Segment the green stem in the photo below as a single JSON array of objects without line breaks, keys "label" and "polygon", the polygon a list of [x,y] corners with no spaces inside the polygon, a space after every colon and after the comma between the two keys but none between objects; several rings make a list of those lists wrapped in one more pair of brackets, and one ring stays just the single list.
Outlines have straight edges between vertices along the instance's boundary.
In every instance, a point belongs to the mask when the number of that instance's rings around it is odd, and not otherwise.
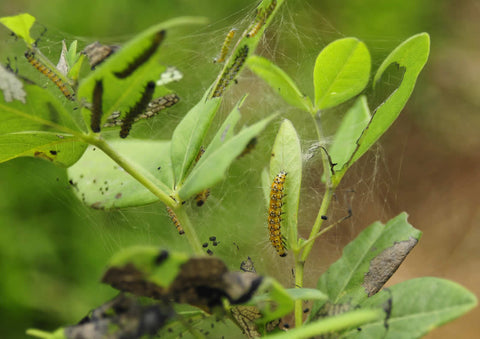
[{"label": "green stem", "polygon": [[324,195],[321,206],[314,224],[313,226],[305,247],[302,253],[302,261],[306,261],[311,250],[312,250],[314,243],[313,239],[315,238],[317,234],[320,230],[324,220],[322,218],[323,215],[325,215],[331,202],[335,188],[328,186]]},{"label": "green stem", "polygon": [[[303,288],[304,268],[305,262],[301,260],[299,260],[299,253],[295,255],[295,287],[298,288]],[[294,313],[295,317],[295,327],[297,328],[302,326],[303,322],[303,309],[302,300],[296,300],[295,303],[295,309]]]},{"label": "green stem", "polygon": [[185,210],[181,204],[177,209],[173,209],[176,214],[178,219],[184,230],[188,241],[195,254],[199,255],[203,255],[205,254],[202,248],[201,244],[197,235],[195,229],[191,223],[189,218]]},{"label": "green stem", "polygon": [[156,196],[164,203],[168,206],[175,208],[179,203],[167,194],[165,192],[170,190],[167,186],[155,178],[143,169],[138,167],[111,147],[105,140],[98,136],[87,135],[83,135],[82,140],[97,147],[101,150],[141,184]]}]

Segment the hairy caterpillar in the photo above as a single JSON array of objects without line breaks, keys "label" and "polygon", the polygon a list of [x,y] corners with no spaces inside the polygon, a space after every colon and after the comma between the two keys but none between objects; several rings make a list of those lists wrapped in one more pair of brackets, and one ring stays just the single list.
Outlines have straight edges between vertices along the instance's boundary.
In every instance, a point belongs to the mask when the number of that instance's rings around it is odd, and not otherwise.
[{"label": "hairy caterpillar", "polygon": [[122,71],[114,72],[114,75],[118,78],[122,79],[126,78],[131,75],[134,71],[148,61],[149,59],[156,51],[165,37],[165,29],[156,33],[152,41],[151,46],[144,51],[132,62]]},{"label": "hairy caterpillar", "polygon": [[180,235],[184,234],[184,231],[174,211],[168,206],[166,208],[169,216],[175,226],[177,230]]},{"label": "hairy caterpillar", "polygon": [[33,66],[40,72],[52,81],[60,90],[66,98],[70,100],[74,100],[74,96],[67,87],[66,85],[60,78],[57,74],[45,65],[35,58],[35,53],[30,50],[25,52],[25,56],[29,63]]},{"label": "hairy caterpillar", "polygon": [[247,58],[249,49],[247,45],[244,45],[239,51],[232,65],[225,69],[214,90],[212,97],[218,97],[222,96],[225,90],[228,86],[231,80],[233,80],[239,71],[241,67]]},{"label": "hairy caterpillar", "polygon": [[286,250],[285,241],[281,233],[281,225],[282,205],[283,207],[282,199],[284,196],[284,185],[286,178],[287,172],[281,171],[275,178],[271,186],[270,195],[270,204],[268,214],[268,225],[270,236],[270,241],[272,245],[276,250],[281,257],[285,257],[287,255]]},{"label": "hairy caterpillar", "polygon": [[123,120],[123,123],[120,132],[120,138],[126,138],[128,135],[133,123],[134,123],[136,117],[142,113],[145,109],[152,98],[155,87],[155,82],[151,81],[147,83],[145,90],[140,99],[128,112]]},{"label": "hairy caterpillar", "polygon": [[[208,188],[198,193],[195,197],[196,205],[199,207],[203,205],[206,201],[210,194],[210,189]],[[196,157],[195,162],[196,163],[200,160],[201,156],[205,153],[205,150],[203,146],[202,146],[199,151]]]},{"label": "hairy caterpillar", "polygon": [[228,53],[231,42],[234,37],[237,30],[237,29],[234,28],[233,30],[232,28],[226,36],[223,44],[221,48],[220,55],[218,58],[214,59],[214,63],[220,63],[225,61],[225,58]]},{"label": "hairy caterpillar", "polygon": [[210,194],[210,189],[208,188],[199,193],[195,196],[196,204],[196,205],[200,207],[201,206],[205,203]]},{"label": "hairy caterpillar", "polygon": [[[150,118],[154,116],[161,111],[174,105],[180,101],[179,97],[175,93],[171,93],[164,96],[154,99],[148,103],[146,110],[142,113],[135,117],[134,122],[144,119]],[[114,111],[108,118],[103,127],[108,127],[121,126],[124,120],[119,118],[121,114],[119,111]]]},{"label": "hairy caterpillar", "polygon": [[265,24],[267,20],[273,12],[276,7],[277,3],[277,0],[272,0],[270,4],[266,9],[267,10],[257,10],[257,14],[253,23],[246,36],[249,38],[254,37],[260,30]]},{"label": "hairy caterpillar", "polygon": [[95,84],[92,96],[92,105],[91,112],[92,110],[91,121],[91,127],[92,131],[96,133],[100,132],[100,126],[101,118],[103,114],[102,102],[103,92],[103,80],[97,80]]}]

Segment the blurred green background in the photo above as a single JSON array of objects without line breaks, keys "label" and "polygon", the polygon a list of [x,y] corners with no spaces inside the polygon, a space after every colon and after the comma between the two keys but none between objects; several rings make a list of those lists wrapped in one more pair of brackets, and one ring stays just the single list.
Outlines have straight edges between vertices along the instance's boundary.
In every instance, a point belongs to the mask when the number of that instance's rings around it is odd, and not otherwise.
[{"label": "blurred green background", "polygon": [[[480,295],[480,248],[480,211],[478,206],[480,187],[480,114],[480,50],[478,42],[480,31],[480,6],[475,0],[449,1],[351,0],[297,1],[287,0],[258,53],[273,59],[295,79],[308,95],[312,92],[312,68],[316,55],[331,40],[353,35],[366,42],[373,55],[373,70],[393,48],[413,34],[425,31],[431,34],[432,45],[430,59],[404,112],[381,141],[381,145],[361,159],[346,177],[333,208],[334,215],[342,216],[350,204],[355,216],[320,241],[307,268],[311,272],[306,281],[312,287],[317,278],[341,253],[342,247],[367,225],[376,220],[385,221],[404,210],[410,214],[410,222],[424,232],[422,240],[391,281],[396,282],[419,276],[437,276],[452,279]],[[64,170],[37,159],[19,159],[0,165],[0,329],[2,338],[25,338],[25,329],[31,327],[52,330],[62,325],[75,323],[89,311],[114,295],[116,291],[99,283],[107,261],[118,249],[133,244],[155,244],[172,249],[187,250],[185,242],[179,238],[160,204],[113,212],[94,211],[82,205],[72,194]],[[220,49],[224,35],[232,26],[244,28],[242,20],[257,4],[246,0],[216,1],[142,1],[136,0],[80,1],[24,0],[0,2],[0,17],[28,12],[48,29],[38,47],[53,60],[57,60],[63,37],[69,42],[78,38],[81,47],[96,40],[106,43],[120,43],[153,24],[180,15],[201,15],[211,19],[206,27],[186,27],[170,33],[164,46],[166,63],[176,65],[184,74],[184,80],[173,86],[183,101],[164,116],[139,127],[135,133],[168,139],[173,128],[213,80],[220,68],[211,62]],[[233,165],[225,182],[212,189],[212,196],[201,210],[192,208],[193,219],[203,240],[215,234],[221,243],[213,250],[234,268],[248,255],[252,256],[260,272],[277,276],[286,284],[291,284],[290,266],[281,264],[269,246],[264,228],[265,211],[259,175],[266,162],[277,123],[260,140],[260,145],[254,153]],[[244,113],[245,122],[250,123],[277,109],[293,121],[301,133],[305,151],[311,144],[312,132],[307,119],[288,107],[248,71],[226,99],[224,112],[244,92],[251,92]],[[301,218],[302,232],[307,233],[323,191],[316,183],[320,171],[319,161],[305,162],[305,185]],[[475,310],[464,317],[429,334],[431,338],[471,337],[480,332],[479,311]],[[23,46],[0,27],[0,62],[23,55]],[[20,73],[41,79],[20,56],[16,64]],[[44,27],[36,26],[35,35],[40,35]]]}]

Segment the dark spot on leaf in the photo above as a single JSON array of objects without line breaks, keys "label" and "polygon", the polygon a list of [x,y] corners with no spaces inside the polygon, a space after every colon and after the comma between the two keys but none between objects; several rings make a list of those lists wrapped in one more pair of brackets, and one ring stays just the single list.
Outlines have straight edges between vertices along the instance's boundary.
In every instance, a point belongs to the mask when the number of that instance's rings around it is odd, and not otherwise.
[{"label": "dark spot on leaf", "polygon": [[305,308],[303,311],[303,313],[307,313],[311,310],[309,308]]},{"label": "dark spot on leaf", "polygon": [[209,248],[207,251],[207,254],[212,255],[213,255],[213,253]]},{"label": "dark spot on leaf", "polygon": [[53,150],[51,150],[49,151],[51,155],[57,155],[57,151]]},{"label": "dark spot on leaf", "polygon": [[207,243],[203,243],[202,246],[203,248],[207,248],[208,247],[208,243],[206,242]]},{"label": "dark spot on leaf", "polygon": [[91,208],[101,210],[99,209],[104,209],[103,204],[102,206],[102,202],[96,202],[90,205]]},{"label": "dark spot on leaf", "polygon": [[418,240],[412,237],[409,239],[404,241],[396,242],[390,247],[383,251],[370,261],[369,271],[365,273],[363,285],[368,296],[371,296],[377,293],[398,268],[408,254],[413,248],[417,244]]},{"label": "dark spot on leaf", "polygon": [[212,236],[210,237],[209,238],[210,241],[215,241],[216,239],[216,237],[214,236]]},{"label": "dark spot on leaf", "polygon": [[164,250],[162,250],[159,255],[155,258],[155,264],[158,265],[162,264],[168,257],[169,255],[168,251]]},{"label": "dark spot on leaf", "polygon": [[50,157],[45,153],[44,152],[36,151],[34,154],[35,157],[39,158],[53,162],[54,159]]},{"label": "dark spot on leaf", "polygon": [[217,241],[213,241],[212,244],[213,246],[217,246],[218,244],[218,242]]}]

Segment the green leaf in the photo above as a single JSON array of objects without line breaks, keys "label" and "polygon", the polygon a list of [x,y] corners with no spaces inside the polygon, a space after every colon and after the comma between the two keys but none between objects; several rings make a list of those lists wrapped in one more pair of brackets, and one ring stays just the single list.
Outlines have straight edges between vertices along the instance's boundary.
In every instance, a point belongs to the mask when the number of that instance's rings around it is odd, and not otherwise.
[{"label": "green leaf", "polygon": [[207,159],[212,152],[214,152],[226,142],[232,138],[235,134],[235,128],[237,124],[241,117],[240,108],[245,100],[247,96],[245,94],[237,103],[225,120],[219,129],[206,149],[204,154],[195,165],[195,166],[199,165]]},{"label": "green leaf", "polygon": [[293,125],[289,120],[285,119],[280,127],[273,146],[270,161],[270,178],[269,187],[270,187],[276,175],[282,171],[287,172],[284,189],[285,197],[284,196],[285,204],[282,211],[284,212],[282,224],[286,230],[286,239],[289,248],[295,249],[297,245],[298,210],[300,195],[300,191],[302,175],[302,156],[300,142],[298,135]]},{"label": "green leaf", "polygon": [[52,94],[36,85],[25,85],[26,103],[18,100],[5,101],[5,95],[0,97],[0,114],[1,118],[0,131],[0,163],[14,158],[27,156],[40,158],[50,161],[56,165],[64,167],[68,167],[77,161],[83,153],[87,145],[81,142],[79,138],[80,129],[71,116]]},{"label": "green leaf", "polygon": [[258,56],[252,56],[247,59],[247,66],[255,73],[264,80],[275,90],[281,95],[286,102],[307,112],[312,112],[313,110],[312,104],[310,100],[306,95],[302,94],[293,80],[281,69],[268,59]]},{"label": "green leaf", "polygon": [[365,301],[361,307],[384,307],[391,298],[391,315],[386,321],[389,329],[385,329],[385,320],[381,319],[363,326],[361,331],[353,330],[343,334],[341,338],[375,338],[379,337],[388,338],[421,338],[429,332],[438,327],[461,316],[477,306],[478,301],[474,294],[454,282],[438,278],[427,277],[409,280],[390,287]]},{"label": "green leaf", "polygon": [[244,149],[251,139],[259,134],[275,116],[271,116],[245,128],[239,133],[224,143],[216,150],[204,155],[201,163],[197,164],[187,178],[184,184],[179,191],[179,195],[182,200],[185,200],[197,193],[207,188],[213,187],[217,183],[222,180],[227,169],[230,165]]},{"label": "green leaf", "polygon": [[250,303],[257,305],[261,311],[263,317],[258,320],[258,323],[265,324],[276,319],[283,317],[292,311],[294,307],[294,300],[286,289],[278,282],[272,278],[265,278],[260,289],[265,290],[269,292],[263,293],[259,292],[259,295],[252,299]]},{"label": "green leaf", "polygon": [[316,60],[314,70],[315,104],[316,110],[330,108],[348,100],[362,91],[368,83],[371,65],[370,55],[367,48],[364,43],[354,38],[344,38],[331,43],[321,51]]},{"label": "green leaf", "polygon": [[356,101],[354,105],[348,110],[335,134],[334,139],[331,145],[328,149],[332,162],[336,164],[334,168],[336,172],[341,171],[347,171],[344,167],[356,149],[357,145],[356,142],[359,138],[370,120],[371,117],[367,101],[365,96],[361,96]]},{"label": "green leaf", "polygon": [[329,317],[309,324],[305,324],[301,327],[292,329],[286,332],[282,332],[268,336],[268,338],[275,339],[286,339],[293,338],[297,339],[310,338],[323,334],[329,335],[332,332],[340,331],[346,328],[356,327],[356,328],[366,323],[372,322],[372,321],[384,318],[384,313],[382,310],[368,309],[362,309],[344,313],[334,317]]},{"label": "green leaf", "polygon": [[178,125],[173,133],[171,147],[171,159],[175,181],[175,186],[180,185],[184,180],[187,173],[193,164],[214,116],[215,116],[221,102],[221,98],[217,98],[206,100],[203,97],[186,115]]},{"label": "green leaf", "polygon": [[15,16],[5,17],[0,18],[0,22],[10,30],[17,36],[24,40],[27,44],[27,45],[31,46],[35,41],[30,35],[30,30],[33,25],[35,21],[35,17],[34,17],[27,13],[23,13],[25,14],[20,14]]},{"label": "green leaf", "polygon": [[[386,225],[376,222],[367,228],[354,240],[345,247],[341,258],[333,264],[329,268],[319,279],[317,288],[328,295],[331,302],[335,304],[344,303],[349,303],[354,306],[361,302],[378,291],[395,271],[410,251],[416,244],[422,233],[412,227],[407,221],[407,213],[403,213],[389,221]],[[323,303],[315,303],[310,319],[314,318]]]},{"label": "green leaf", "polygon": [[[76,164],[68,169],[68,176],[74,188],[73,190],[77,197],[87,205],[99,209],[108,209],[140,206],[158,201],[157,197],[126,172],[100,150],[91,146]],[[151,176],[162,183],[166,187],[172,187],[173,181],[169,154],[170,142],[166,141],[129,139],[131,140],[116,140],[108,143],[121,154],[140,166]]]},{"label": "green leaf", "polygon": [[390,126],[398,116],[408,100],[412,92],[419,74],[428,60],[430,42],[429,35],[425,33],[421,33],[410,38],[401,44],[387,57],[379,68],[374,78],[374,86],[390,64],[395,63],[406,69],[403,79],[399,87],[390,96],[387,100],[376,109],[370,122],[362,135],[357,142],[358,148],[348,163],[353,163],[363,155],[380,137]]},{"label": "green leaf", "polygon": [[[138,35],[119,50],[108,58],[80,83],[77,94],[78,100],[88,103],[92,102],[93,89],[97,81],[103,80],[103,92],[102,99],[103,115],[101,121],[102,125],[112,113],[119,111],[123,113],[127,112],[140,98],[145,89],[145,85],[150,81],[155,81],[159,79],[162,72],[166,71],[166,66],[161,65],[158,61],[157,56],[162,50],[162,42],[149,58],[145,62],[138,65],[133,73],[126,78],[119,78],[113,74],[124,70],[130,66],[152,47],[155,43],[155,39],[158,39],[162,31],[179,25],[204,23],[206,21],[200,18],[180,17],[153,26]],[[81,111],[88,126],[90,125],[91,111],[84,106]],[[158,87],[153,96],[156,97],[166,94],[166,90],[162,87]]]}]

